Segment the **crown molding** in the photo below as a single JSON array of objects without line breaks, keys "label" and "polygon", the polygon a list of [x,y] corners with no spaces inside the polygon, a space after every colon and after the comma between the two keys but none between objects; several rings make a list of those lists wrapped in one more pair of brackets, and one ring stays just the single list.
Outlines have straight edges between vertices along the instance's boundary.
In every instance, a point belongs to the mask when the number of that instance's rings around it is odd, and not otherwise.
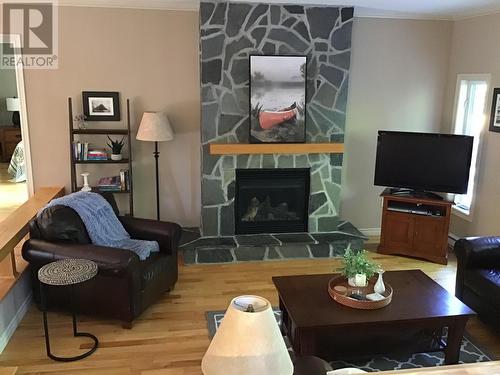
[{"label": "crown molding", "polygon": [[354,15],[357,18],[367,18],[390,19],[413,20],[421,20],[444,21],[452,21],[455,19],[450,16],[437,15],[417,13],[405,13],[395,11],[375,9],[371,8],[358,7],[354,7],[355,10]]},{"label": "crown molding", "polygon": [[[95,0],[58,0],[60,6],[83,7],[112,8],[156,10],[198,11],[200,0]],[[402,12],[389,10],[361,7],[354,5],[355,11],[355,17],[362,18],[375,18],[421,20],[450,21],[457,21],[472,18],[496,14],[500,14],[500,8],[486,11],[468,12],[470,13],[444,15],[440,14],[420,13]],[[310,3],[305,0],[267,0],[268,3],[275,4],[283,3],[292,4],[315,5],[322,5],[333,4],[327,0],[316,0]],[[244,2],[262,2],[255,0],[234,0]],[[346,5],[352,4],[352,1],[345,1]]]},{"label": "crown molding", "polygon": [[165,10],[188,11],[199,11],[199,0],[143,0],[139,1],[135,0],[59,0],[58,2],[59,6],[78,7],[112,8],[154,10]]}]

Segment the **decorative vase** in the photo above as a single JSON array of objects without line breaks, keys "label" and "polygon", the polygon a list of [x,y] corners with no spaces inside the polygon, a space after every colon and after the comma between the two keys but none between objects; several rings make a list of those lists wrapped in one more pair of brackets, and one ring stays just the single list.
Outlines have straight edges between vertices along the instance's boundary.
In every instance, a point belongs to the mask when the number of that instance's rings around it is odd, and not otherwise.
[{"label": "decorative vase", "polygon": [[83,177],[83,186],[81,190],[81,191],[86,192],[90,192],[92,190],[90,186],[89,187],[88,179],[89,173],[86,172],[81,174]]},{"label": "decorative vase", "polygon": [[375,285],[374,286],[374,292],[381,294],[383,294],[385,291],[385,285],[383,281],[383,276],[384,271],[379,271],[378,274],[378,279]]},{"label": "decorative vase", "polygon": [[115,161],[119,161],[122,160],[122,154],[111,154],[111,160]]}]

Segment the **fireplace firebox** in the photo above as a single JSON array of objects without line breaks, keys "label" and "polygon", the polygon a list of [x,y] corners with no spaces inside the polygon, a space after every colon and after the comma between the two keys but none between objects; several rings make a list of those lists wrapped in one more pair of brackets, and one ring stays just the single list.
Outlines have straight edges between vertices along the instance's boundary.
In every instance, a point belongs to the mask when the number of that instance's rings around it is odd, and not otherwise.
[{"label": "fireplace firebox", "polygon": [[308,232],[308,213],[310,189],[310,169],[297,169],[236,169],[235,199],[235,234]]}]

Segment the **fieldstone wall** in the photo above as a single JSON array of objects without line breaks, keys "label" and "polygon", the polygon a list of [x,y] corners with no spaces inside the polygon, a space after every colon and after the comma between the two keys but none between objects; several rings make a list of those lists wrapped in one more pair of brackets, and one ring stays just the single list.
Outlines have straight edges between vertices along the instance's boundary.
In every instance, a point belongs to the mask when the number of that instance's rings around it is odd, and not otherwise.
[{"label": "fieldstone wall", "polygon": [[308,55],[308,65],[306,132],[306,142],[344,142],[344,136],[350,62],[353,7],[338,7],[233,3],[216,1],[202,1],[200,8],[200,28],[202,148],[202,213],[201,228],[203,236],[222,236],[234,234],[234,188],[236,168],[311,168],[311,189],[309,227],[309,232],[325,232],[337,229],[342,163],[342,154],[322,155],[265,155],[213,156],[208,153],[209,143],[249,143],[249,55],[254,54],[291,55]]}]

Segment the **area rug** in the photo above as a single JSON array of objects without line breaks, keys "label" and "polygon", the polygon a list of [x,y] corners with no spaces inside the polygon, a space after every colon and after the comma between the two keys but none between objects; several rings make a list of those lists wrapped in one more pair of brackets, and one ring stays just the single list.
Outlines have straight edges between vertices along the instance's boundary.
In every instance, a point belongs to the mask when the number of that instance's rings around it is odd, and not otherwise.
[{"label": "area rug", "polygon": [[[335,361],[330,363],[333,369],[349,367],[355,367],[370,372],[428,367],[438,366],[443,365],[444,359],[444,353],[440,352],[434,352],[432,353],[424,353],[402,356],[379,356],[367,358],[366,357],[348,361]],[[462,342],[459,363],[471,363],[491,361],[491,358],[482,350],[465,337]],[[207,311],[206,315],[209,335],[210,339],[214,336],[225,314],[225,311]],[[278,324],[281,324],[281,311],[277,308],[273,308],[274,313]],[[288,339],[284,337],[285,342],[293,357],[293,350],[289,344]]]}]

